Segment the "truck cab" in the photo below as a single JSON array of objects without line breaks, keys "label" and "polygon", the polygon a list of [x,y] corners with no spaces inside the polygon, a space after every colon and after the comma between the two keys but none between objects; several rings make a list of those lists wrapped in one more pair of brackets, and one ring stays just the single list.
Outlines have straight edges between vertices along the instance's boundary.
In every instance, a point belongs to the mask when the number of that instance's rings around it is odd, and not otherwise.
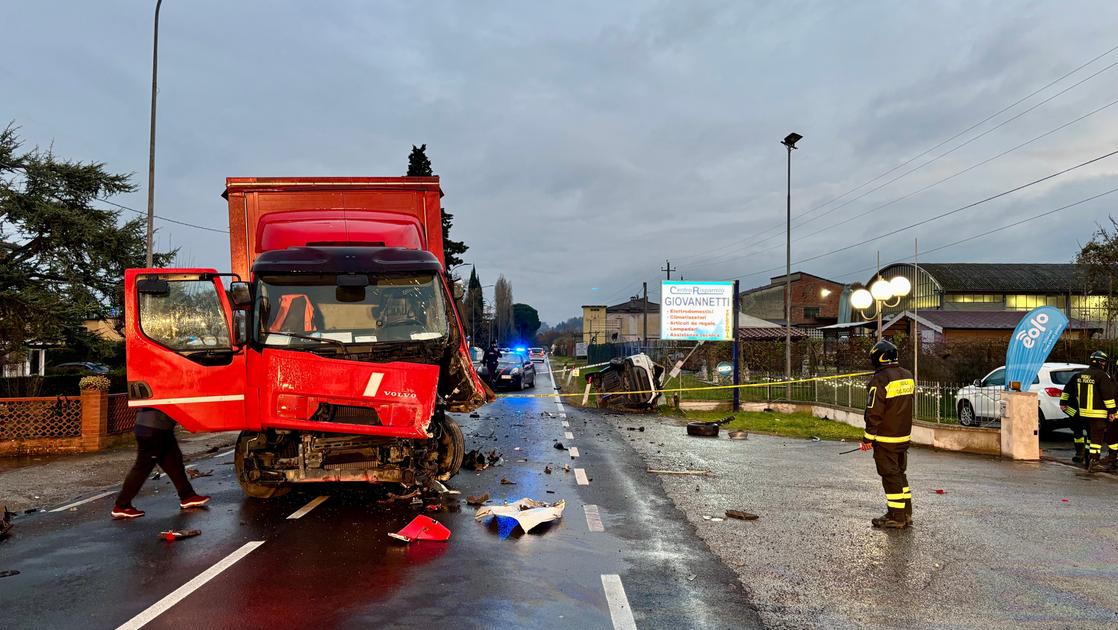
[{"label": "truck cab", "polygon": [[493,397],[474,371],[442,258],[437,178],[288,178],[281,181],[240,178],[227,181],[234,272],[221,274],[211,269],[130,269],[125,274],[126,334],[130,407],[158,407],[191,431],[240,431],[235,460],[238,479],[247,495],[263,498],[284,494],[294,482],[359,481],[412,486],[450,478],[460,467],[464,450],[462,433],[446,412],[473,410]]}]

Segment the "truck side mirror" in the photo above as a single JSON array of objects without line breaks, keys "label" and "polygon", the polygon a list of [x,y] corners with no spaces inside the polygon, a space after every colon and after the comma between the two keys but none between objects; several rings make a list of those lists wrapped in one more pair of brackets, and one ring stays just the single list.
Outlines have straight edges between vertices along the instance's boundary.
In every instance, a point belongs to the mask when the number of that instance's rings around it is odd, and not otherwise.
[{"label": "truck side mirror", "polygon": [[463,285],[459,282],[455,282],[453,288],[454,296],[456,300],[461,300],[464,298],[465,292]]},{"label": "truck side mirror", "polygon": [[252,302],[250,290],[248,283],[244,282],[232,282],[229,286],[229,295],[231,303],[234,307],[239,309],[249,307]]},{"label": "truck side mirror", "polygon": [[232,338],[232,344],[235,349],[242,347],[247,343],[248,337],[248,323],[247,312],[244,310],[234,310],[233,315],[231,336]]}]

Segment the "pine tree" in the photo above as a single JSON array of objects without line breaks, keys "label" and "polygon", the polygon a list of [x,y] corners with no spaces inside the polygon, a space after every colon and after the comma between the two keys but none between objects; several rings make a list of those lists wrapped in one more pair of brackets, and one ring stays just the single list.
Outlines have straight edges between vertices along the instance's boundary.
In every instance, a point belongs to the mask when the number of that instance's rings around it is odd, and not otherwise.
[{"label": "pine tree", "polygon": [[[453,222],[453,214],[448,213],[444,207],[441,214],[443,233],[443,246],[446,268],[450,269],[463,263],[461,256],[469,249],[465,242],[452,240],[449,237]],[[408,161],[407,176],[434,176],[430,160],[426,154],[426,143],[419,146],[413,145]]]},{"label": "pine tree", "polygon": [[472,269],[468,283],[464,303],[463,317],[467,320],[464,323],[470,332],[470,336],[476,346],[480,344],[478,333],[483,326],[484,320],[484,299],[482,287],[475,269]]}]

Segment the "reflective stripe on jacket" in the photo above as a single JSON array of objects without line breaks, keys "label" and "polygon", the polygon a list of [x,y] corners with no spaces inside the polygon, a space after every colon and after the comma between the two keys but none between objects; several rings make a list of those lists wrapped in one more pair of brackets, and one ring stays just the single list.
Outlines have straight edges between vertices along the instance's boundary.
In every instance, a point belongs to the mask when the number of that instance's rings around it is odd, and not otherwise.
[{"label": "reflective stripe on jacket", "polygon": [[893,444],[909,442],[911,438],[912,416],[912,408],[915,391],[915,383],[912,373],[897,365],[890,365],[877,370],[867,384],[867,399],[864,417],[866,426],[863,441]]}]

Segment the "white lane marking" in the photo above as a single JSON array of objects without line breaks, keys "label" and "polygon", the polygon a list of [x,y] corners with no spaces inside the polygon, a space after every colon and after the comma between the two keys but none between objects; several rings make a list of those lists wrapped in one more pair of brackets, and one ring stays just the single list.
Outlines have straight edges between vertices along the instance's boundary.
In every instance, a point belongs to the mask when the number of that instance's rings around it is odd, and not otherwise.
[{"label": "white lane marking", "polygon": [[317,497],[287,517],[287,520],[292,520],[299,519],[304,516],[316,507],[326,501],[329,497],[329,495],[323,495]]},{"label": "white lane marking", "polygon": [[569,453],[571,458],[578,458],[579,456],[578,448],[576,447],[570,447],[569,449]]},{"label": "white lane marking", "polygon": [[240,560],[266,541],[250,541],[168,595],[120,626],[117,630],[137,630],[153,620]]},{"label": "white lane marking", "polygon": [[603,587],[609,608],[614,630],[636,630],[636,626],[623,585],[619,576],[615,574],[602,574],[601,578]]},{"label": "white lane marking", "polygon": [[577,485],[589,485],[589,481],[587,477],[584,469],[580,468],[576,468],[574,469]]},{"label": "white lane marking", "polygon": [[565,420],[561,423],[564,428],[569,428],[569,426],[570,426],[568,421]]},{"label": "white lane marking", "polygon": [[588,504],[583,506],[584,508],[588,529],[591,532],[604,532],[604,525],[601,519],[600,511],[598,505]]},{"label": "white lane marking", "polygon": [[561,401],[557,400],[556,405],[558,410],[561,414],[565,414],[565,409],[564,405]]},{"label": "white lane marking", "polygon": [[117,493],[117,490],[110,490],[75,502],[50,510],[50,512],[59,512],[91,502]]},{"label": "white lane marking", "polygon": [[375,397],[379,390],[381,384],[384,377],[384,373],[379,373],[373,372],[370,376],[363,394],[364,397]]},{"label": "white lane marking", "polygon": [[128,407],[146,407],[158,405],[164,405],[217,402],[244,401],[244,394],[226,395],[213,396],[191,397],[133,400],[128,401]]},{"label": "white lane marking", "polygon": [[560,418],[567,418],[567,414],[563,412],[562,412],[559,414]]},{"label": "white lane marking", "polygon": [[568,440],[573,440],[574,438],[573,433],[569,431],[568,431],[564,433],[564,438]]},{"label": "white lane marking", "polygon": [[235,453],[235,449],[214,455],[213,458],[218,458],[226,456]]}]

